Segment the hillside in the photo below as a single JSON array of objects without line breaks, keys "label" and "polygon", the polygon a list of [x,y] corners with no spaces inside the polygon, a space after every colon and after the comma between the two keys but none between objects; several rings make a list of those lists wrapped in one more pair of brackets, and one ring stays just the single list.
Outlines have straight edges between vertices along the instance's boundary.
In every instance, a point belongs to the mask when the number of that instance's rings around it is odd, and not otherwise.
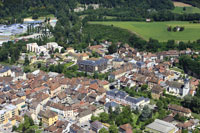
[{"label": "hillside", "polygon": [[180,2],[181,2],[192,5],[192,6],[199,7],[200,9],[200,1],[198,0],[174,0]]},{"label": "hillside", "polygon": [[[194,24],[187,22],[172,21],[168,22],[150,22],[152,23],[144,22],[123,22],[109,21],[107,22],[92,22],[90,23],[94,24],[113,25],[115,27],[119,27],[123,29],[126,29],[134,33],[135,33],[142,38],[146,39],[144,40],[148,40],[151,38],[156,39],[162,42],[167,42],[168,40],[185,41],[185,42],[191,40],[189,41],[194,41],[198,39],[199,39],[200,33],[199,34],[200,29],[200,25],[198,24]],[[167,29],[169,26],[174,27],[178,26],[182,26],[186,29],[184,31],[180,32],[171,32],[167,31]]]}]

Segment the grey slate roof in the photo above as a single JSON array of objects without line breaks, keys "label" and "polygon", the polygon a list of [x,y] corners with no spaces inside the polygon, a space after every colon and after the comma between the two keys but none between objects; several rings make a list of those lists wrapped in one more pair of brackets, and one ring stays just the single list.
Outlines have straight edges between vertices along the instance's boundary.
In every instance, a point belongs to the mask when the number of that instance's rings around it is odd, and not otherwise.
[{"label": "grey slate roof", "polygon": [[116,107],[120,105],[118,104],[117,103],[112,101],[113,102],[107,102],[105,105],[105,107],[109,108],[110,107]]},{"label": "grey slate roof", "polygon": [[95,61],[89,60],[80,60],[79,59],[78,64],[88,65],[95,66],[101,65],[108,62],[107,61],[107,60],[103,58]]}]

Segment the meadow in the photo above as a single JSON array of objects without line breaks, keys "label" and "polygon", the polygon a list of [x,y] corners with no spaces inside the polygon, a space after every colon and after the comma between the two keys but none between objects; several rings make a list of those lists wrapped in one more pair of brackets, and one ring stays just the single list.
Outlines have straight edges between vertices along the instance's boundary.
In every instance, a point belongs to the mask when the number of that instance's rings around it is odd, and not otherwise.
[{"label": "meadow", "polygon": [[[114,27],[118,27],[124,29],[126,29],[136,34],[142,38],[146,40],[147,40],[150,38],[156,39],[162,42],[165,42],[169,40],[184,41],[193,41],[199,39],[200,39],[200,24],[195,24],[187,22],[180,21],[176,21],[158,22],[136,22],[128,21],[124,22],[120,21],[108,21],[102,22],[89,22],[92,24],[96,24],[109,25]],[[178,26],[182,26],[186,29],[184,31],[180,32],[176,32],[170,31],[172,32],[167,31],[167,28],[170,26],[174,27]]]},{"label": "meadow", "polygon": [[173,13],[184,14],[185,13],[187,14],[192,13],[190,14],[195,13],[200,13],[200,8],[194,7],[191,5],[185,3],[179,2],[173,2],[174,6],[175,6],[174,10],[172,10]]},{"label": "meadow", "polygon": [[173,13],[184,14],[184,13],[189,14],[196,13],[200,13],[200,9],[196,7],[175,7],[174,10],[172,10]]}]

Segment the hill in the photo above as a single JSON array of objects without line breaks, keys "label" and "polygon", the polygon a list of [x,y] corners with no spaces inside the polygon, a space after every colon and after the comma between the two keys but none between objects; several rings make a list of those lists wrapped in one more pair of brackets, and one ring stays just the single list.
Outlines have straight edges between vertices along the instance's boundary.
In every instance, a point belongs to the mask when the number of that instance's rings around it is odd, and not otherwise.
[{"label": "hill", "polygon": [[192,5],[192,6],[200,8],[200,1],[198,0],[176,0],[174,1],[181,2]]},{"label": "hill", "polygon": [[[162,42],[169,41],[167,40],[185,41],[192,41],[196,40],[200,38],[200,24],[192,24],[188,22],[173,21],[165,22],[154,22],[150,23],[144,22],[114,22],[110,21],[112,22],[92,22],[90,23],[94,24],[113,25],[114,27],[118,27],[129,30],[130,31],[135,33],[139,36],[147,40],[150,38],[156,39]],[[167,31],[168,26],[176,27],[177,26],[182,26],[186,29],[184,31],[180,32],[171,32]]]}]

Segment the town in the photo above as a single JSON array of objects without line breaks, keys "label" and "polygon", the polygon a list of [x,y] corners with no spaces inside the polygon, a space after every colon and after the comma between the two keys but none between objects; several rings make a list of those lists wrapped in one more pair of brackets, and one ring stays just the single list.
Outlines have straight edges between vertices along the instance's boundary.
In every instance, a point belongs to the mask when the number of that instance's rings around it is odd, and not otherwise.
[{"label": "town", "polygon": [[200,18],[200,0],[0,0],[0,133],[200,133]]},{"label": "town", "polygon": [[[198,117],[194,116],[191,110],[180,105],[180,101],[189,95],[194,96],[197,92],[199,83],[199,79],[188,75],[178,69],[175,65],[178,61],[180,55],[185,55],[199,54],[199,51],[193,51],[189,49],[182,51],[172,50],[155,53],[145,52],[140,52],[126,44],[118,43],[118,47],[116,52],[109,54],[109,49],[112,45],[112,42],[104,41],[97,45],[88,46],[86,50],[80,52],[71,47],[65,49],[54,42],[50,42],[45,45],[39,47],[37,43],[26,43],[26,53],[22,53],[20,59],[26,61],[30,64],[37,67],[31,72],[26,72],[19,66],[11,66],[1,65],[0,72],[0,95],[1,111],[0,109],[1,118],[0,122],[1,126],[1,132],[23,131],[23,121],[28,122],[30,117],[34,124],[40,126],[35,126],[35,130],[46,132],[70,132],[74,133],[83,132],[98,132],[101,130],[113,130],[117,129],[120,132],[135,132],[133,125],[138,126],[145,131],[170,132],[177,132],[185,129],[191,131],[198,127],[199,123]],[[135,120],[122,117],[121,119],[127,119],[121,122],[113,119],[111,115],[116,113],[123,116],[126,111],[133,111],[135,116]],[[79,73],[79,76],[67,77],[68,73],[64,73],[55,69],[58,65],[63,65],[65,70],[71,70],[70,73]],[[120,127],[118,128],[110,126],[113,121]],[[144,120],[153,117],[153,118],[145,124]],[[52,65],[54,69],[47,71]],[[41,70],[42,66],[46,68],[45,70]],[[128,113],[129,117],[131,117],[132,113]]]}]

